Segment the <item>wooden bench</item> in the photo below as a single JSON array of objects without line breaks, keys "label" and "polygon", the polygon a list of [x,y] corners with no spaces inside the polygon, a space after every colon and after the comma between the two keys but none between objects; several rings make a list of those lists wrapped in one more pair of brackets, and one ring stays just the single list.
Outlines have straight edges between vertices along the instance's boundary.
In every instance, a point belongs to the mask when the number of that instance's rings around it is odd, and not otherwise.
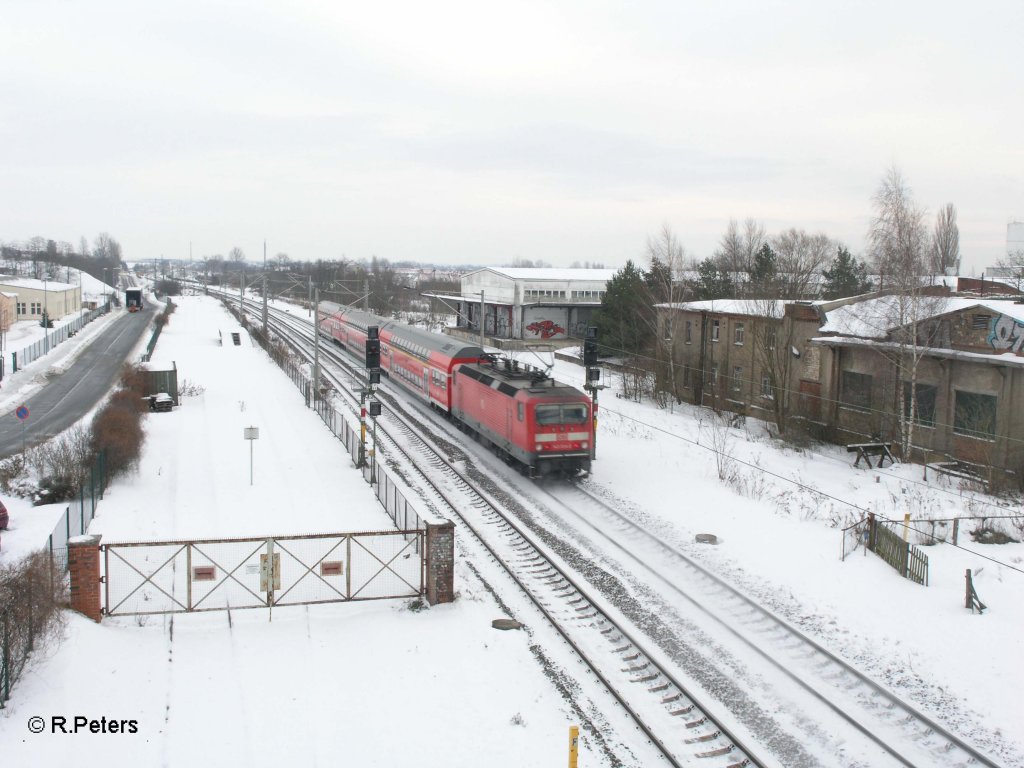
[{"label": "wooden bench", "polygon": [[875,442],[877,443],[864,443],[847,445],[847,451],[852,453],[855,452],[857,456],[854,466],[858,467],[862,459],[866,462],[868,468],[872,468],[872,464],[871,457],[877,457],[877,467],[882,468],[886,459],[892,464],[895,464],[895,460],[891,452],[891,444],[887,443]]}]

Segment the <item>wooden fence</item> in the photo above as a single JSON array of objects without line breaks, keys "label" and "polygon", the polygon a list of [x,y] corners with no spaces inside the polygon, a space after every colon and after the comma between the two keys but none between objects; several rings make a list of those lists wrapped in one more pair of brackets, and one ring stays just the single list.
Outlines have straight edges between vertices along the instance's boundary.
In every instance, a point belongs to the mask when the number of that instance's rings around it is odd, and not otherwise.
[{"label": "wooden fence", "polygon": [[869,514],[868,519],[869,532],[868,539],[868,547],[903,576],[919,584],[928,585],[928,557],[917,547],[910,544],[887,526],[896,524],[892,521],[878,520],[873,514]]}]

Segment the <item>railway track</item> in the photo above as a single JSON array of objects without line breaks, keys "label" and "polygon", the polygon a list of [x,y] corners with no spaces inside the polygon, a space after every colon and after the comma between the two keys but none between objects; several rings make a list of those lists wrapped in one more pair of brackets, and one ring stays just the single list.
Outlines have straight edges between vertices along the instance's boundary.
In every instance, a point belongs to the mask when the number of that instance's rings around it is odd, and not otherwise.
[{"label": "railway track", "polygon": [[[772,765],[756,758],[752,749],[693,695],[671,670],[645,649],[643,642],[542,545],[531,537],[497,499],[462,472],[415,427],[406,422],[408,415],[397,401],[382,393],[378,397],[390,406],[385,417],[377,420],[377,451],[387,444],[389,457],[403,457],[402,469],[407,479],[410,472],[415,475],[415,484],[430,506],[457,522],[463,539],[470,536],[498,564],[521,592],[629,716],[648,742],[672,766],[700,765],[709,768],[736,768]],[[287,314],[283,318],[274,313],[279,333],[302,336],[301,321]],[[352,364],[330,348],[321,351],[322,361],[331,360],[351,372]],[[343,381],[325,369],[341,391],[347,390]],[[401,441],[391,434],[393,430],[401,432]],[[430,468],[429,473],[419,467],[425,462]]]},{"label": "railway track", "polygon": [[[435,447],[437,439],[419,417],[407,413],[405,406],[382,394],[378,397],[389,405],[388,427],[377,431],[390,456],[404,455],[403,472],[416,474],[415,484],[433,506],[460,523],[460,530],[477,540],[614,697],[630,713],[638,727],[671,765],[743,766],[768,764],[753,755],[758,733],[744,743],[705,706],[665,660],[666,654],[629,624],[601,591],[595,592],[559,555],[523,525],[501,497],[508,492],[490,483],[483,487],[468,468],[456,468],[450,447]],[[671,564],[671,575],[651,571],[679,598],[711,618],[876,747],[892,765],[993,766],[999,765],[702,567],[698,563],[651,534],[585,488],[575,486],[576,502],[551,497],[591,529],[590,515],[595,507],[618,527],[614,537],[601,533],[615,548],[647,570],[651,568],[622,544],[623,539],[642,539],[648,547],[654,544]],[[792,765],[802,748],[793,743],[771,750],[785,765]],[[309,324],[285,314],[295,333],[309,344]],[[859,765],[883,764],[857,758],[840,764]],[[800,764],[822,764],[809,752]],[[355,366],[340,354],[337,361],[349,370]],[[586,497],[587,514],[579,511],[579,498]],[[334,350],[322,349],[324,358],[335,358]]]},{"label": "railway track", "polygon": [[[896,763],[903,765],[986,766],[997,768],[999,764],[752,599],[652,532],[582,485],[569,488],[547,489],[548,496],[587,528],[599,534],[616,551],[632,560],[634,567],[650,571],[673,594],[718,623],[768,663],[795,682],[886,753]],[[664,557],[658,567],[635,553],[637,549],[660,551]],[[613,536],[593,522],[595,514],[606,518],[613,526]],[[586,499],[584,504],[566,502],[565,495]]]}]

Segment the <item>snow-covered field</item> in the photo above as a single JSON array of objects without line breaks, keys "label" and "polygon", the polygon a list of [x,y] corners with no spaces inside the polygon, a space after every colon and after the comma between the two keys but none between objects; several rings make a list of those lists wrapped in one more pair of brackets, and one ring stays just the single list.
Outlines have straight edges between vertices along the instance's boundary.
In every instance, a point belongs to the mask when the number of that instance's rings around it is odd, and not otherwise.
[{"label": "snow-covered field", "polygon": [[[492,631],[490,621],[502,613],[464,563],[458,563],[456,603],[413,612],[405,601],[277,609],[270,618],[259,610],[177,616],[170,619],[107,619],[101,626],[71,615],[65,643],[40,655],[21,680],[0,720],[3,764],[56,766],[80,754],[108,765],[215,763],[228,764],[487,765],[504,766],[564,764],[571,711],[534,659],[527,633]],[[669,541],[692,542],[694,533],[715,533],[721,545],[700,550],[704,561],[799,626],[972,739],[998,733],[1024,766],[1024,711],[1018,694],[1024,684],[1024,544],[975,545],[962,526],[960,546],[929,546],[930,586],[921,587],[904,580],[877,558],[860,551],[840,562],[841,535],[833,522],[858,519],[866,508],[891,518],[1005,513],[943,481],[922,483],[920,466],[854,470],[845,449],[818,445],[804,451],[782,448],[751,420],[729,437],[737,481],[728,487],[718,480],[708,416],[688,407],[665,410],[616,398],[612,388],[602,393],[597,462],[589,485],[633,509]],[[112,484],[91,530],[108,540],[257,535],[388,528],[389,522],[339,444],[304,405],[296,389],[255,346],[219,346],[216,331],[235,327],[232,318],[211,299],[183,297],[157,348],[158,359],[176,362],[180,380],[203,389],[171,413],[148,416],[146,452],[136,475]],[[137,720],[136,734],[31,734],[26,722],[34,715]],[[12,527],[0,558],[43,544],[27,518],[54,513],[11,498]],[[964,609],[964,572],[969,567],[987,611],[981,616]],[[246,426],[260,427],[250,487]],[[581,369],[559,362],[557,376],[581,385]],[[581,766],[603,762],[584,739]]]}]

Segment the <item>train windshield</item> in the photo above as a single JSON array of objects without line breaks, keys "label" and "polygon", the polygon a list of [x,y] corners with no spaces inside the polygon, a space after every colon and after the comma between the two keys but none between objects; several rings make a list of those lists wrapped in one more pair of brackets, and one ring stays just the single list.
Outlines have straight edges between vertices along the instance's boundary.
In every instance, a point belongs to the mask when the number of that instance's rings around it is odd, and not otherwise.
[{"label": "train windshield", "polygon": [[560,424],[583,424],[587,422],[588,410],[586,404],[573,404],[567,405],[550,404],[546,405],[538,405],[535,410],[536,423],[541,426]]}]

